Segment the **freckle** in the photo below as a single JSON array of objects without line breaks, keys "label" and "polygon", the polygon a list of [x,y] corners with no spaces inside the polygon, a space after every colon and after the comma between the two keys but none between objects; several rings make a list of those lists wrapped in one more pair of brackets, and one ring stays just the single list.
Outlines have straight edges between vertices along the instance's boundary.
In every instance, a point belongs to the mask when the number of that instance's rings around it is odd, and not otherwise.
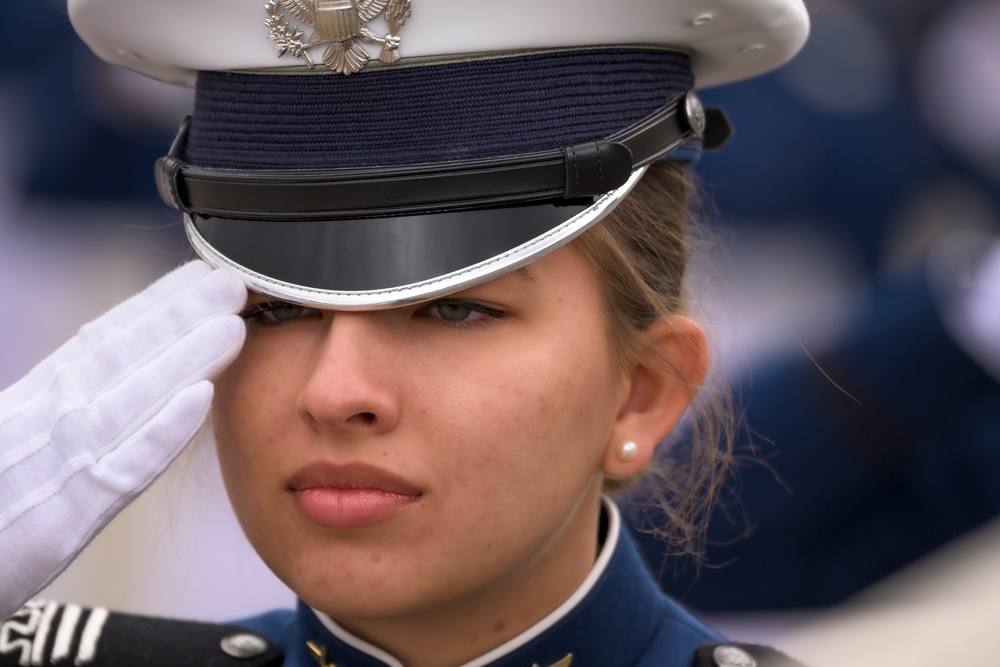
[{"label": "freckle", "polygon": [[380,554],[376,553],[375,553],[371,555],[371,559],[370,559],[373,564],[377,564],[381,562],[382,558]]},{"label": "freckle", "polygon": [[493,632],[500,632],[505,629],[506,623],[503,619],[494,624],[493,629],[492,627]]}]

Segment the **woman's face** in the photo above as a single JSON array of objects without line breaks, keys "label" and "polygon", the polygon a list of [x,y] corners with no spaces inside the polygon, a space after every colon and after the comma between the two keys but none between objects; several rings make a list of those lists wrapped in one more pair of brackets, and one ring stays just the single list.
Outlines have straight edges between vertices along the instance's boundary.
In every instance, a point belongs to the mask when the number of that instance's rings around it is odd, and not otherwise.
[{"label": "woman's face", "polygon": [[491,608],[500,632],[531,616],[542,617],[577,587],[593,563],[603,457],[630,384],[614,363],[594,271],[571,245],[550,254],[522,270],[434,302],[392,310],[336,313],[271,302],[256,294],[248,307],[249,332],[242,355],[217,383],[213,420],[224,478],[238,518],[253,545],[271,569],[308,603],[354,629],[382,620],[435,615],[468,618]]}]

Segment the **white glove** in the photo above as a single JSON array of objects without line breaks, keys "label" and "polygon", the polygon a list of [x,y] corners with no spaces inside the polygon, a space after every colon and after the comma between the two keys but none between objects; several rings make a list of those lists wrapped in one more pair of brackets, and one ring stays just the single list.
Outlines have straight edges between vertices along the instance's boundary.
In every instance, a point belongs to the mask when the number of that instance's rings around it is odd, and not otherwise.
[{"label": "white glove", "polygon": [[199,430],[207,417],[213,393],[212,379],[236,357],[245,337],[245,325],[236,313],[243,307],[247,293],[239,278],[196,261],[183,266],[88,325],[20,381],[0,394],[0,620],[6,618],[59,574],[87,544],[118,513],[160,474]]}]

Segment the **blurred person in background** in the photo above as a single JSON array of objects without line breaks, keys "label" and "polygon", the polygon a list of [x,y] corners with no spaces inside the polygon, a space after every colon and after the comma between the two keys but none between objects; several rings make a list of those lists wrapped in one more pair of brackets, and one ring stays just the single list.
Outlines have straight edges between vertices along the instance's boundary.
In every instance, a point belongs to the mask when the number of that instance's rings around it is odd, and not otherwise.
[{"label": "blurred person in background", "polygon": [[[764,79],[707,94],[706,98],[734,109],[733,161],[705,158],[698,167],[731,235],[718,265],[729,285],[710,293],[735,311],[750,343],[733,351],[731,373],[746,414],[741,446],[747,461],[735,471],[732,495],[715,511],[705,549],[708,567],[663,558],[664,546],[647,539],[649,561],[661,565],[661,585],[697,609],[720,612],[820,608],[842,602],[895,571],[988,522],[1000,512],[1000,494],[994,481],[1000,469],[1000,296],[996,285],[1000,202],[1000,7],[990,2],[813,2],[813,33],[800,58]],[[741,115],[741,108],[767,111]]]},{"label": "blurred person in background", "polygon": [[0,86],[4,92],[2,108],[11,129],[4,134],[5,176],[21,198],[64,202],[131,202],[163,210],[149,179],[149,166],[162,152],[161,146],[170,141],[179,115],[187,111],[193,98],[188,90],[153,83],[127,71],[107,66],[79,41],[66,19],[65,4],[54,0],[12,0],[4,6],[5,19],[0,25]]}]

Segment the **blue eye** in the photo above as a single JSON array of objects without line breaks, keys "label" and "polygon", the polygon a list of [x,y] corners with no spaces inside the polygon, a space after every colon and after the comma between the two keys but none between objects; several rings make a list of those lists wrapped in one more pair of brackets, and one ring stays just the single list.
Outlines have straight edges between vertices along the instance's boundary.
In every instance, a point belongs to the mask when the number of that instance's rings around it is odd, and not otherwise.
[{"label": "blue eye", "polygon": [[450,322],[459,322],[467,320],[474,312],[469,306],[458,303],[445,303],[437,306],[437,311],[441,318]]},{"label": "blue eye", "polygon": [[473,301],[456,299],[454,300],[441,300],[430,304],[422,311],[427,315],[438,319],[448,324],[459,325],[471,325],[483,323],[504,317],[504,312]]},{"label": "blue eye", "polygon": [[247,307],[240,316],[247,322],[248,326],[279,326],[291,323],[303,318],[322,314],[319,310],[291,303],[280,301],[269,301]]}]

